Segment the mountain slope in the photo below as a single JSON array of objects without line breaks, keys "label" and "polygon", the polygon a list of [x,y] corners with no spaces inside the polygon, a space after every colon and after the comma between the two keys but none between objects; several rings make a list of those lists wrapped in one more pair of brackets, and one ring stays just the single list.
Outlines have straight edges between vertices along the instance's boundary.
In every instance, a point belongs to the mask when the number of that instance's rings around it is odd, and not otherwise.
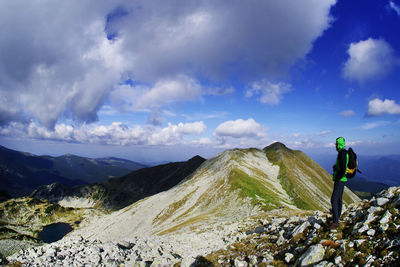
[{"label": "mountain slope", "polygon": [[4,260],[3,264],[10,260],[10,266],[30,265],[43,266],[155,266],[400,266],[400,212],[400,187],[393,187],[380,193],[371,200],[354,203],[344,209],[339,229],[329,230],[329,214],[321,212],[277,210],[246,218],[233,225],[219,224],[210,226],[207,232],[197,232],[197,236],[186,236],[186,243],[176,240],[175,236],[127,236],[122,240],[115,242],[104,242],[94,239],[87,239],[80,237],[67,237],[54,243],[22,250]]},{"label": "mountain slope", "polygon": [[[79,230],[74,234],[106,240],[119,240],[127,236],[178,233],[184,233],[205,225],[212,225],[212,221],[236,220],[264,210],[269,210],[284,207],[291,210],[306,209],[318,209],[325,210],[329,208],[330,196],[333,184],[329,175],[320,167],[303,153],[290,150],[278,143],[268,147],[264,150],[254,149],[240,149],[228,150],[205,162],[192,174],[177,186],[169,190],[139,201],[119,211],[106,216],[84,229]],[[347,190],[344,194],[344,203],[347,204],[359,200],[351,191]]]},{"label": "mountain slope", "polygon": [[[331,176],[320,166],[304,153],[300,151],[291,150],[281,143],[275,143],[263,149],[266,152],[268,158],[272,163],[280,166],[279,178],[283,186],[290,195],[295,203],[297,207],[304,209],[329,209],[331,205],[330,202],[330,197],[333,185]],[[351,203],[357,199],[348,188],[345,188],[345,192],[343,196],[344,203]]]},{"label": "mountain slope", "polygon": [[54,184],[40,187],[31,194],[31,198],[46,199],[53,202],[58,202],[64,206],[87,207],[100,207],[106,209],[119,209],[127,206],[141,199],[169,189],[176,185],[198,168],[205,160],[199,156],[196,156],[185,162],[178,162],[165,164],[153,167],[139,169],[119,178],[110,179],[104,182],[78,186],[71,188],[61,184]]},{"label": "mountain slope", "polygon": [[118,159],[102,159],[98,160],[70,155],[70,154],[58,157],[42,156],[38,156],[8,149],[4,147],[0,146],[0,188],[8,191],[13,197],[26,196],[39,186],[59,182],[71,186],[102,181],[105,181],[111,177],[118,177],[126,174],[133,170],[146,167],[138,163],[132,162],[128,164],[126,160]]}]

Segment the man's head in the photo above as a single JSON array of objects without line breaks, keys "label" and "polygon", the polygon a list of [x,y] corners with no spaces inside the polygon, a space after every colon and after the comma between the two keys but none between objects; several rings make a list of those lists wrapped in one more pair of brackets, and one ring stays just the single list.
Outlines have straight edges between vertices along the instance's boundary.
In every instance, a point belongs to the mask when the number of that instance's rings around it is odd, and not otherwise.
[{"label": "man's head", "polygon": [[343,137],[338,137],[336,140],[336,150],[339,151],[345,148],[346,145],[345,140]]}]

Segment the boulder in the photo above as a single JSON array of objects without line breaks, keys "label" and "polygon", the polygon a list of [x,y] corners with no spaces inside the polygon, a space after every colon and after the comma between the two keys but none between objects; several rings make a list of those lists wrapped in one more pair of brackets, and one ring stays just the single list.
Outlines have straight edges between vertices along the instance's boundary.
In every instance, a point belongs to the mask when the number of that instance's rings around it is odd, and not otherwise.
[{"label": "boulder", "polygon": [[307,251],[299,258],[300,266],[306,266],[314,264],[319,262],[323,260],[325,252],[325,251],[324,247],[320,244],[316,244],[309,247]]}]

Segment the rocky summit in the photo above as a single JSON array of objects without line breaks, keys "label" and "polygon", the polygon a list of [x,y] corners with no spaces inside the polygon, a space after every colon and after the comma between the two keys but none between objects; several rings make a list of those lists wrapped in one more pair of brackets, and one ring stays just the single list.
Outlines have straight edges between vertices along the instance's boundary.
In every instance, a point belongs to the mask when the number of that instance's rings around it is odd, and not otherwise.
[{"label": "rocky summit", "polygon": [[[57,242],[21,251],[5,259],[12,263],[19,263],[23,266],[180,266],[398,266],[400,262],[400,187],[393,187],[381,192],[369,201],[365,200],[348,205],[341,218],[340,226],[334,230],[328,230],[330,216],[323,212],[287,211],[276,210],[249,217],[237,224],[229,225],[218,224],[210,227],[207,232],[199,232],[196,239],[189,235],[185,242],[164,236],[128,237],[119,241],[105,241],[77,236],[71,236]],[[195,255],[188,243],[207,238],[202,249],[197,249]]]}]

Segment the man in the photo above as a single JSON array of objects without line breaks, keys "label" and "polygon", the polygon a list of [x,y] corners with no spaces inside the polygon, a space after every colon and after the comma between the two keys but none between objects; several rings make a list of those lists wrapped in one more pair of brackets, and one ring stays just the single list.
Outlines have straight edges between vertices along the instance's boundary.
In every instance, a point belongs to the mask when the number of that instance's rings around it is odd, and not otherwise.
[{"label": "man", "polygon": [[336,149],[338,153],[336,163],[333,167],[334,172],[333,175],[334,186],[331,198],[332,212],[332,219],[333,221],[330,226],[330,229],[334,229],[338,227],[342,209],[342,198],[345,184],[347,181],[346,174],[346,170],[348,162],[348,154],[345,148],[346,144],[345,145],[345,140],[342,136],[336,139]]}]

